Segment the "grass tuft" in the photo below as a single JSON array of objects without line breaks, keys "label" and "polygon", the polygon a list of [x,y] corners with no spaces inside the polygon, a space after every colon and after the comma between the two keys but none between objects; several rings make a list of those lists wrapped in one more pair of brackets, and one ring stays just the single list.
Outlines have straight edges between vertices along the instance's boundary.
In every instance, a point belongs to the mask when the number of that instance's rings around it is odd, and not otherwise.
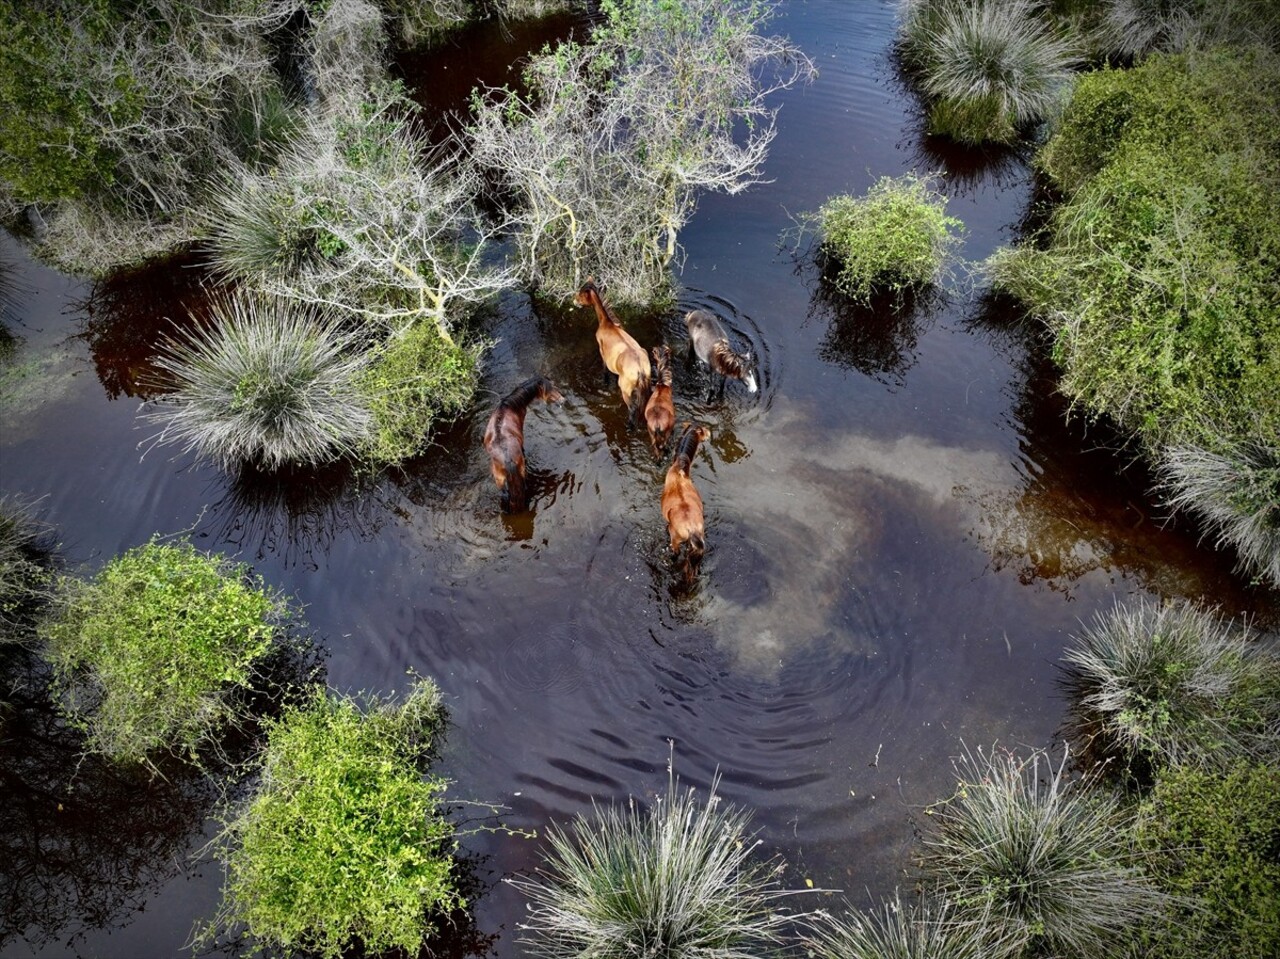
[{"label": "grass tuft", "polygon": [[287,465],[318,465],[352,452],[371,434],[372,417],[355,383],[367,360],[335,323],[315,311],[275,298],[237,297],[216,301],[211,310],[213,328],[190,331],[167,340],[155,363],[177,383],[174,390],[161,398],[159,408],[145,414],[150,421],[164,424],[156,442],[178,442],[227,468],[246,463],[274,469]]},{"label": "grass tuft", "polygon": [[693,788],[680,794],[673,779],[667,794],[646,811],[630,800],[625,806],[597,809],[594,821],[579,816],[573,836],[554,826],[547,835],[552,848],[538,880],[512,880],[531,900],[528,921],[520,925],[534,954],[550,957],[590,956],[601,959],[647,956],[669,959],[743,959],[769,953],[780,943],[777,931],[786,920],[773,906],[782,893],[774,886],[779,864],[752,860],[759,842],[747,831],[749,815],[729,805],[722,805],[714,785],[705,803],[696,799]]},{"label": "grass tuft", "polygon": [[14,496],[0,496],[0,645],[11,642],[24,643],[33,639],[35,621],[39,611],[54,596],[53,546],[50,527],[36,516],[32,505]]},{"label": "grass tuft", "polygon": [[897,296],[940,280],[946,274],[964,224],[946,214],[946,200],[931,179],[909,174],[898,178],[882,177],[863,197],[837,196],[824,203],[814,218],[821,241],[821,252],[833,262],[833,284],[843,294],[856,301],[868,304],[876,291],[888,291]]},{"label": "grass tuft", "polygon": [[1276,664],[1246,629],[1219,619],[1211,610],[1196,606],[1143,600],[1099,615],[1064,654],[1071,688],[1088,727],[1095,728],[1104,752],[1159,766],[1218,768],[1239,758],[1261,759],[1277,757],[1280,705],[1276,683]]},{"label": "grass tuft", "polygon": [[948,903],[934,904],[924,901],[915,904],[903,902],[899,893],[883,905],[882,909],[869,915],[850,914],[843,918],[826,916],[806,939],[807,955],[816,959],[986,959],[999,953],[999,946],[980,924],[958,923],[951,920],[952,907]]},{"label": "grass tuft", "polygon": [[269,724],[259,787],[240,807],[232,809],[217,841],[226,869],[223,904],[213,925],[197,936],[201,943],[241,925],[260,947],[336,959],[359,945],[370,955],[394,949],[418,956],[440,916],[464,904],[453,880],[453,827],[444,817],[441,801],[447,781],[423,773],[434,756],[447,719],[438,688],[429,680],[419,680],[400,704],[371,697],[360,701],[319,690]]},{"label": "grass tuft", "polygon": [[919,0],[906,4],[900,25],[899,46],[904,61],[916,76],[929,103],[929,132],[967,143],[1012,143],[1028,127],[1054,114],[1081,61],[1070,42],[1057,36],[1048,22],[1040,16],[1044,5],[1036,0]]},{"label": "grass tuft", "polygon": [[248,569],[221,556],[199,551],[186,541],[168,544],[153,541],[116,557],[88,582],[66,584],[65,605],[40,628],[54,672],[54,689],[64,711],[86,734],[89,748],[124,763],[144,763],[153,752],[168,751],[193,759],[212,733],[237,719],[236,694],[254,683],[258,667],[277,644],[287,613],[287,603],[250,575]]},{"label": "grass tuft", "polygon": [[1228,544],[1238,551],[1243,569],[1258,574],[1280,588],[1280,446],[1259,441],[1244,441],[1217,453],[1193,446],[1180,446],[1166,450],[1161,463],[1162,485],[1168,507],[1193,513],[1215,534],[1218,545]]},{"label": "grass tuft", "polygon": [[1046,752],[1037,751],[1025,759],[996,750],[989,755],[967,753],[956,763],[959,784],[953,797],[930,808],[934,827],[923,839],[922,866],[926,875],[955,907],[957,921],[984,924],[1003,933],[1005,947],[993,955],[1067,955],[1081,959],[1107,959],[1123,936],[1164,913],[1169,901],[1140,873],[1128,844],[1132,819],[1116,798],[1087,781],[1070,781],[1065,774],[1066,755],[1056,767]]}]

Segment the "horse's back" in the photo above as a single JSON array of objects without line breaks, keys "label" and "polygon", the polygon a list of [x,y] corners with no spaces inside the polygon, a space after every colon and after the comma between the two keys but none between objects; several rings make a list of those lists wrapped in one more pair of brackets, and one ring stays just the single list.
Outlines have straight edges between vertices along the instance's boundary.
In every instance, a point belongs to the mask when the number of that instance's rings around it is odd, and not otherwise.
[{"label": "horse's back", "polygon": [[724,327],[714,315],[706,311],[700,310],[692,310],[685,316],[685,324],[690,336],[696,339],[707,339],[713,341],[722,339],[727,340],[727,332]]}]

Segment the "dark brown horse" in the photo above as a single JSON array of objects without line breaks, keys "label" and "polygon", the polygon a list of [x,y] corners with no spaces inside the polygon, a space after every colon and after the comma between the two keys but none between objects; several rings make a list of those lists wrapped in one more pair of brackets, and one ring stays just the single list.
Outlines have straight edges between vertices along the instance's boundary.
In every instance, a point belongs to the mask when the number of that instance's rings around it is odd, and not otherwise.
[{"label": "dark brown horse", "polygon": [[661,499],[661,511],[667,522],[672,553],[678,557],[682,543],[688,542],[684,566],[685,582],[692,582],[701,563],[705,550],[705,537],[703,503],[690,475],[691,465],[700,444],[710,438],[710,430],[705,426],[686,423],[676,449],[673,461],[667,472]]},{"label": "dark brown horse", "polygon": [[720,391],[723,392],[725,382],[731,377],[741,380],[752,394],[757,391],[753,357],[748,353],[738,353],[732,349],[725,329],[718,319],[710,313],[702,310],[693,310],[686,315],[685,320],[690,342],[690,360],[694,354],[715,373],[721,376]]},{"label": "dark brown horse", "polygon": [[535,398],[547,403],[562,401],[563,397],[550,380],[537,374],[522,383],[501,400],[489,418],[484,435],[483,444],[490,456],[492,475],[500,491],[502,509],[506,512],[522,512],[526,509],[524,437],[524,422],[528,406]]},{"label": "dark brown horse", "polygon": [[653,348],[653,379],[650,396],[645,408],[645,419],[656,459],[661,456],[667,445],[675,426],[675,412],[672,394],[671,350],[667,345]]},{"label": "dark brown horse", "polygon": [[637,342],[618,322],[611,309],[607,306],[594,282],[589,279],[573,298],[576,305],[594,307],[598,322],[596,337],[602,359],[607,369],[618,377],[619,390],[628,409],[628,426],[633,426],[638,412],[644,409],[650,392],[651,370],[649,356]]}]

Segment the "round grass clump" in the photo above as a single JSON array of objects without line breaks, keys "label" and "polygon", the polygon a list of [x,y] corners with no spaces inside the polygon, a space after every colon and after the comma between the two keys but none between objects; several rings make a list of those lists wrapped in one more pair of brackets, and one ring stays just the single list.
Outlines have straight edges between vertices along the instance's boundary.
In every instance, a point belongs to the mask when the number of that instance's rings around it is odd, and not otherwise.
[{"label": "round grass clump", "polygon": [[883,177],[862,197],[838,196],[821,206],[815,217],[824,255],[831,259],[833,283],[842,294],[866,304],[875,292],[885,290],[898,294],[941,280],[947,269],[964,224],[946,214],[946,200],[929,179],[909,174],[899,178]]},{"label": "round grass clump", "polygon": [[189,542],[162,543],[154,541],[116,557],[88,582],[66,585],[65,605],[40,628],[54,672],[54,691],[72,722],[84,730],[90,749],[125,763],[145,763],[150,755],[166,750],[194,759],[199,748],[219,729],[239,718],[236,693],[253,685],[258,667],[279,640],[288,604],[242,566],[218,555],[198,551]]},{"label": "round grass clump", "polygon": [[371,435],[372,419],[365,398],[355,384],[368,359],[333,321],[314,311],[277,298],[235,297],[215,301],[211,311],[213,327],[189,331],[167,341],[156,363],[177,385],[147,417],[164,425],[156,441],[178,443],[229,468],[245,463],[272,469],[288,465],[318,465],[354,452]]},{"label": "round grass clump", "polygon": [[1086,781],[1069,781],[1065,774],[1066,758],[1056,768],[1046,753],[1037,751],[1025,760],[1006,753],[966,755],[956,764],[959,782],[955,795],[931,808],[933,827],[923,838],[922,868],[939,893],[955,906],[957,920],[983,924],[1001,932],[1005,946],[994,955],[1063,955],[1086,959],[1111,959],[1120,940],[1139,926],[1162,915],[1167,899],[1138,870],[1128,843],[1133,821],[1115,797]]},{"label": "round grass clump", "polygon": [[779,943],[777,931],[784,920],[775,910],[777,865],[753,860],[752,853],[759,844],[747,830],[749,816],[729,805],[722,806],[713,788],[705,803],[696,800],[693,789],[679,794],[673,781],[667,795],[645,810],[633,802],[596,811],[595,820],[578,817],[574,837],[554,826],[548,833],[551,849],[539,879],[514,881],[532,900],[527,922],[520,925],[534,954],[561,959],[584,956],[606,959],[658,956],[668,959],[726,959],[771,954]]},{"label": "round grass clump", "polygon": [[441,806],[446,780],[424,774],[447,720],[438,689],[430,680],[419,680],[401,704],[370,697],[362,702],[320,690],[269,722],[258,787],[250,798],[232,812],[219,839],[226,871],[223,903],[214,924],[202,938],[239,926],[260,946],[294,954],[295,950],[335,959],[356,946],[371,955],[395,948],[417,956],[441,915],[464,904],[453,880],[453,830]]},{"label": "round grass clump", "polygon": [[1000,946],[980,924],[951,922],[949,903],[903,902],[896,892],[894,898],[870,915],[849,914],[841,919],[826,915],[805,940],[807,955],[816,959],[985,959],[1000,954]]},{"label": "round grass clump", "polygon": [[1141,600],[1097,616],[1064,654],[1071,688],[1088,729],[1106,752],[1151,765],[1216,768],[1240,758],[1275,758],[1280,747],[1280,684],[1275,661],[1245,628],[1220,620],[1212,611],[1198,606]]},{"label": "round grass clump", "polygon": [[1196,514],[1215,535],[1218,545],[1229,544],[1239,552],[1242,569],[1255,572],[1280,588],[1280,442],[1247,441],[1230,445],[1220,454],[1193,446],[1176,447],[1166,450],[1161,463],[1162,483],[1169,507]]},{"label": "round grass clump", "polygon": [[1044,5],[1036,0],[923,0],[908,5],[902,21],[899,46],[906,64],[913,70],[929,103],[929,132],[967,143],[1012,143],[1027,127],[1053,114],[1064,90],[1070,87],[1079,59],[1069,42],[1057,36],[1050,24],[1039,16]]}]

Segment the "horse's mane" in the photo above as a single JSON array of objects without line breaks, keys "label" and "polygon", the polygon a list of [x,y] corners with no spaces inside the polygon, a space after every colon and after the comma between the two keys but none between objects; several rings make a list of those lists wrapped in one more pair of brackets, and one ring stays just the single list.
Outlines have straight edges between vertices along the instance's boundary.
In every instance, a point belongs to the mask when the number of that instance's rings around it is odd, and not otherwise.
[{"label": "horse's mane", "polygon": [[672,372],[670,364],[670,351],[656,348],[653,350],[654,358],[653,385],[669,387],[672,385]]},{"label": "horse's mane", "polygon": [[721,340],[714,345],[712,353],[715,365],[721,368],[721,372],[727,373],[738,378],[743,378],[750,367],[750,361],[747,354],[735,352],[726,341]]},{"label": "horse's mane", "polygon": [[499,405],[505,407],[523,409],[537,396],[540,388],[546,381],[543,375],[534,375],[516,387],[502,399]]},{"label": "horse's mane", "polygon": [[579,291],[586,291],[593,296],[595,300],[599,305],[608,321],[616,326],[621,326],[613,310],[605,300],[598,287],[592,279],[588,279],[583,284]]},{"label": "horse's mane", "polygon": [[681,436],[677,446],[674,461],[678,466],[683,459],[683,467],[682,471],[687,473],[698,448],[700,441],[697,429],[691,424],[687,424]]}]

